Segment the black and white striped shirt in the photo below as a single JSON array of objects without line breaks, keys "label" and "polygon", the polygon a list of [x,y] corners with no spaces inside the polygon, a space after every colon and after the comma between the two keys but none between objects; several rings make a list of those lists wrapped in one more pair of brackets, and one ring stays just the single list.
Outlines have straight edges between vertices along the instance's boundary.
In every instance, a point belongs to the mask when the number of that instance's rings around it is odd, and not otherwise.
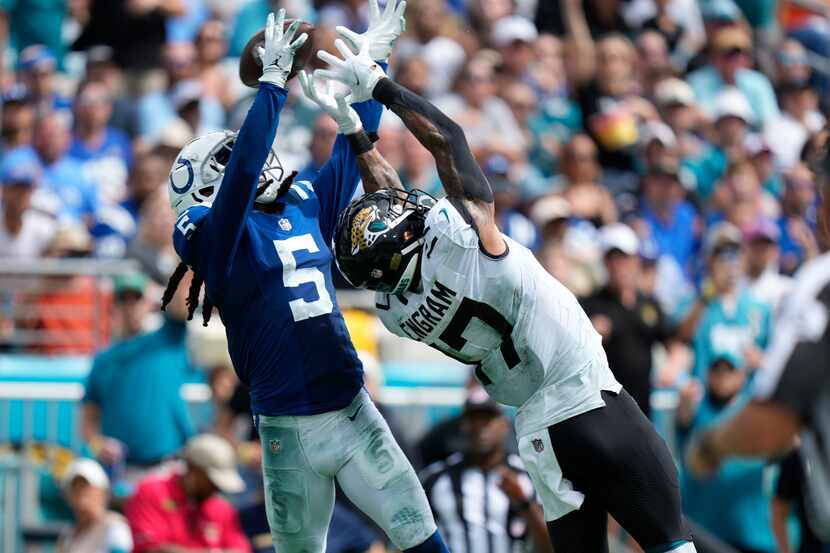
[{"label": "black and white striped shirt", "polygon": [[[524,516],[511,507],[510,500],[499,487],[501,476],[497,470],[485,471],[466,462],[462,454],[456,453],[445,460],[428,466],[420,475],[438,526],[450,550],[454,553],[521,553],[533,550]],[[533,490],[531,481],[519,457],[515,455],[507,455],[504,464],[519,474],[519,481],[528,496],[532,498]]]}]

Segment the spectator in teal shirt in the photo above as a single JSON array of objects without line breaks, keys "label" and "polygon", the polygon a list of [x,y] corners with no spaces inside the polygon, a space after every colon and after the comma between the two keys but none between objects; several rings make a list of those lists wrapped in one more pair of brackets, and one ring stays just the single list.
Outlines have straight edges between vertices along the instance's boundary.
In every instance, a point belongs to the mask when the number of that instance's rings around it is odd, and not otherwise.
[{"label": "spectator in teal shirt", "polygon": [[[735,548],[743,552],[760,553],[774,553],[776,548],[771,526],[769,503],[771,499],[772,468],[768,468],[764,459],[735,459],[724,463],[713,479],[697,480],[684,469],[681,473],[681,482],[684,513],[692,520]],[[747,388],[747,376],[740,357],[726,354],[714,358],[707,368],[704,391],[697,380],[690,380],[681,394],[677,415],[678,436],[682,452],[691,434],[715,424],[738,411],[748,399]]]},{"label": "spectator in teal shirt", "polygon": [[760,364],[763,350],[767,345],[770,336],[771,318],[769,306],[757,300],[739,285],[743,275],[743,263],[741,246],[742,236],[738,228],[730,223],[724,222],[715,226],[706,237],[704,248],[709,274],[708,280],[703,286],[714,289],[708,294],[713,297],[702,310],[693,341],[695,355],[694,376],[705,382],[707,368],[717,359],[725,355],[744,359],[747,370],[754,371]]},{"label": "spectator in teal shirt", "polygon": [[8,22],[11,47],[18,52],[31,45],[42,44],[55,54],[60,67],[66,49],[63,40],[62,26],[67,10],[67,0],[0,0],[0,10],[5,16]]},{"label": "spectator in teal shirt", "polygon": [[715,33],[711,43],[711,63],[689,74],[687,80],[694,90],[697,102],[708,112],[713,112],[717,97],[726,87],[735,87],[745,95],[753,111],[755,122],[762,126],[780,115],[775,93],[767,77],[763,74],[749,68],[751,61],[751,39],[747,31],[737,25],[730,25],[720,29]]},{"label": "spectator in teal shirt", "polygon": [[151,304],[144,296],[145,276],[134,275],[115,282],[115,298],[122,320],[122,340],[96,355],[88,378],[83,404],[83,436],[102,464],[112,469],[125,462],[128,467],[148,468],[158,465],[175,454],[194,432],[185,403],[180,394],[180,388],[191,367],[187,355],[184,299],[178,298],[177,305],[169,310],[161,327],[151,333],[142,333]]}]

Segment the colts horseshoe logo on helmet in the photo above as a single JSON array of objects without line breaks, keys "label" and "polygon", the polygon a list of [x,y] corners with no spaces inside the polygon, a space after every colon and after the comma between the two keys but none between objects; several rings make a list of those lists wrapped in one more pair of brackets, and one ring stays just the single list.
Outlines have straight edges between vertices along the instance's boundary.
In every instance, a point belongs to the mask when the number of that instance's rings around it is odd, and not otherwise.
[{"label": "colts horseshoe logo on helmet", "polygon": [[191,162],[187,159],[181,158],[177,160],[177,164],[170,173],[169,177],[172,189],[177,193],[180,194],[187,192],[192,185],[195,179],[195,174]]}]

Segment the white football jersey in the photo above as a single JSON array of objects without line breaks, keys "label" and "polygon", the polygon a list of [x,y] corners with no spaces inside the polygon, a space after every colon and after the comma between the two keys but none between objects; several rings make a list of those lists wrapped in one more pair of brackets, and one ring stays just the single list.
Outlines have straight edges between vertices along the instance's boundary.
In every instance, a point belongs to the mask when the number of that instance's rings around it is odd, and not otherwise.
[{"label": "white football jersey", "polygon": [[408,292],[401,296],[378,293],[376,300],[380,318],[391,332],[423,342],[464,363],[476,365],[475,375],[491,397],[504,404],[519,407],[515,425],[519,436],[536,431],[576,415],[604,405],[600,391],[605,390],[617,392],[622,388],[611,373],[599,336],[573,294],[547,272],[528,249],[505,236],[508,252],[497,258],[489,256],[481,249],[477,234],[448,199],[441,199],[429,212],[426,219],[421,271],[422,292]]}]

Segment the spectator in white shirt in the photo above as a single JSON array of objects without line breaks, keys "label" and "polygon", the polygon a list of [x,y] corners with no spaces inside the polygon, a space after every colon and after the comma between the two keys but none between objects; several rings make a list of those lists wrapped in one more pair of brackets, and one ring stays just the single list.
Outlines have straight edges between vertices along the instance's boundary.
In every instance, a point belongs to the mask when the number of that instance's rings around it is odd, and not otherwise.
[{"label": "spectator in white shirt", "polygon": [[99,463],[91,459],[76,459],[69,466],[62,480],[63,491],[75,518],[75,524],[61,534],[56,549],[56,553],[129,553],[133,546],[132,534],[125,518],[121,515],[107,509],[110,483],[108,477]]},{"label": "spectator in white shirt", "polygon": [[11,152],[4,158],[0,170],[2,209],[0,224],[0,258],[36,258],[43,255],[55,234],[56,223],[53,217],[32,208],[32,195],[41,178],[40,165],[30,149],[20,149]]},{"label": "spectator in white shirt", "polygon": [[824,125],[825,119],[818,110],[818,98],[815,88],[806,80],[784,82],[779,88],[778,96],[782,111],[781,116],[774,119],[764,127],[764,137],[770,145],[776,157],[777,162],[783,170],[787,170],[795,165],[799,161],[802,148],[811,134],[818,132]]}]

